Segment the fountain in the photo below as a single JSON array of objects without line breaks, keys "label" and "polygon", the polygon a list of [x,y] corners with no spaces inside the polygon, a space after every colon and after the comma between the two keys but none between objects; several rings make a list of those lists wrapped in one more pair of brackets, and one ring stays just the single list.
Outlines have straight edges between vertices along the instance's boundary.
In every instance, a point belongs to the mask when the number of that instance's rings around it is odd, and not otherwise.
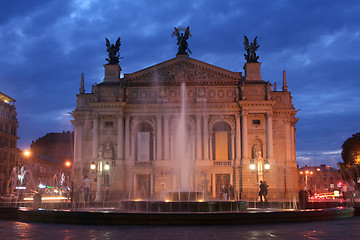
[{"label": "fountain", "polygon": [[179,118],[177,122],[177,126],[174,137],[174,148],[173,165],[172,169],[174,173],[174,182],[173,191],[167,191],[165,201],[204,201],[202,192],[195,192],[193,188],[192,183],[194,180],[194,170],[195,160],[190,151],[191,147],[191,140],[189,135],[189,131],[186,125],[186,84],[182,82],[181,87],[181,109]]}]

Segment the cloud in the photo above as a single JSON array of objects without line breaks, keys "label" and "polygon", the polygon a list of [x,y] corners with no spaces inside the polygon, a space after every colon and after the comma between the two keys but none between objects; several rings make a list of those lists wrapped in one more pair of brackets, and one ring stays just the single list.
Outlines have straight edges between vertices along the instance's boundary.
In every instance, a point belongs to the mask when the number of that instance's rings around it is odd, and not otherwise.
[{"label": "cloud", "polygon": [[[90,91],[92,84],[101,82],[103,78],[106,53],[104,37],[108,37],[112,42],[121,36],[122,42],[120,53],[123,58],[120,63],[124,73],[131,73],[174,57],[177,50],[176,39],[170,36],[174,26],[189,26],[193,36],[189,40],[189,46],[193,53],[193,58],[234,71],[243,71],[244,58],[243,39],[246,34],[251,40],[257,35],[260,46],[258,54],[262,63],[261,72],[263,79],[272,83],[276,82],[281,90],[282,71],[286,69],[289,89],[292,93],[295,108],[300,110],[297,115],[300,119],[297,125],[297,139],[298,161],[301,162],[317,154],[317,161],[333,162],[342,160],[339,155],[326,153],[337,151],[348,137],[359,131],[357,121],[360,117],[359,100],[360,85],[357,74],[360,63],[360,25],[360,3],[354,0],[350,0],[345,4],[339,1],[322,2],[309,0],[299,1],[284,0],[272,2],[261,0],[255,2],[250,0],[206,1],[177,0],[157,2],[155,7],[151,1],[131,0],[118,1],[78,0],[68,2],[51,0],[45,1],[34,0],[28,3],[18,0],[14,0],[3,5],[0,11],[0,61],[1,91],[17,100],[16,105],[20,122],[19,135],[19,144],[23,144],[61,127],[66,119],[60,118],[62,109],[75,109],[75,96],[79,88],[81,71],[85,73],[86,90]],[[309,155],[302,154],[309,151]]]}]

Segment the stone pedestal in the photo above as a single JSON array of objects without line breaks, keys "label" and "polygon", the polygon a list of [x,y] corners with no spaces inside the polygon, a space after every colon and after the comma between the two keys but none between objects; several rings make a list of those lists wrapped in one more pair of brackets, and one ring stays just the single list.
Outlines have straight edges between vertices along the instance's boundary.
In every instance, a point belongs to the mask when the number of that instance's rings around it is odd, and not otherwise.
[{"label": "stone pedestal", "polygon": [[105,72],[105,77],[103,81],[104,82],[120,82],[120,73],[122,69],[121,68],[119,65],[114,65],[106,64],[105,66],[104,64]]},{"label": "stone pedestal", "polygon": [[262,80],[262,78],[260,74],[260,69],[261,63],[245,63],[244,67],[245,73],[245,77],[247,81],[260,80]]}]

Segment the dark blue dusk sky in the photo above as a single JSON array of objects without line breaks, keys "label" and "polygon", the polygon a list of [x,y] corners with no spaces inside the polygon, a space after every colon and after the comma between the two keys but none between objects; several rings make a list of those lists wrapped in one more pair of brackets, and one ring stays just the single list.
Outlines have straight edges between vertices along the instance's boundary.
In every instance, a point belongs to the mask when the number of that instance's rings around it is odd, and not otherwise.
[{"label": "dark blue dusk sky", "polygon": [[337,1],[303,0],[299,1],[283,0],[267,1],[263,0],[253,1],[228,0],[224,1],[168,0],[164,1],[128,0],[109,1],[105,0],[83,0],[63,1],[57,0],[33,1],[13,0],[2,4],[0,11],[0,91],[15,99],[19,122],[18,145],[20,149],[28,148],[32,141],[50,132],[73,130],[68,113],[74,110],[82,72],[84,72],[87,92],[91,92],[91,84],[102,82],[106,55],[105,36],[113,43],[120,36],[122,41],[120,53],[123,58],[120,63],[124,73],[130,73],[175,57],[177,49],[176,39],[170,37],[174,26],[189,26],[193,36],[188,42],[192,53],[191,57],[232,71],[243,71],[244,60],[243,38],[246,34],[251,40],[257,35],[260,47],[257,53],[262,64],[261,75],[265,81],[276,82],[280,90],[282,85],[282,70],[286,70],[289,89],[292,93],[295,108],[300,110],[296,116],[300,119],[297,125],[297,160],[299,165],[325,163],[334,166],[341,160],[340,152],[342,143],[353,134],[360,131],[360,78],[358,72],[360,65],[360,2],[355,0]]}]

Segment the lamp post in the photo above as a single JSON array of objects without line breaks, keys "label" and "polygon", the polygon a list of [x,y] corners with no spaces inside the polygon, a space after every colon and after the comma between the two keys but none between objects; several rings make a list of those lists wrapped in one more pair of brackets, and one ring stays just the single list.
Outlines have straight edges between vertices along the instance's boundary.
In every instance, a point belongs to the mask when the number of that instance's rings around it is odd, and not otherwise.
[{"label": "lamp post", "polygon": [[[257,182],[265,180],[264,179],[264,172],[269,170],[270,168],[270,162],[269,164],[268,160],[264,159],[260,156],[256,159],[254,159],[250,160],[250,168],[254,174],[256,169],[257,171]],[[257,161],[257,164],[255,164],[255,161]]]},{"label": "lamp post", "polygon": [[306,170],[307,171],[302,172],[304,171],[300,171],[300,175],[304,175],[305,179],[305,188],[307,191],[308,185],[308,175],[312,175],[314,173],[312,171]]},{"label": "lamp post", "polygon": [[108,162],[104,163],[101,152],[99,155],[97,164],[93,161],[92,163],[91,161],[90,168],[92,170],[97,170],[97,188],[96,193],[95,202],[102,202],[102,192],[101,188],[102,186],[102,182],[104,171],[109,171],[110,169],[110,165]]}]

